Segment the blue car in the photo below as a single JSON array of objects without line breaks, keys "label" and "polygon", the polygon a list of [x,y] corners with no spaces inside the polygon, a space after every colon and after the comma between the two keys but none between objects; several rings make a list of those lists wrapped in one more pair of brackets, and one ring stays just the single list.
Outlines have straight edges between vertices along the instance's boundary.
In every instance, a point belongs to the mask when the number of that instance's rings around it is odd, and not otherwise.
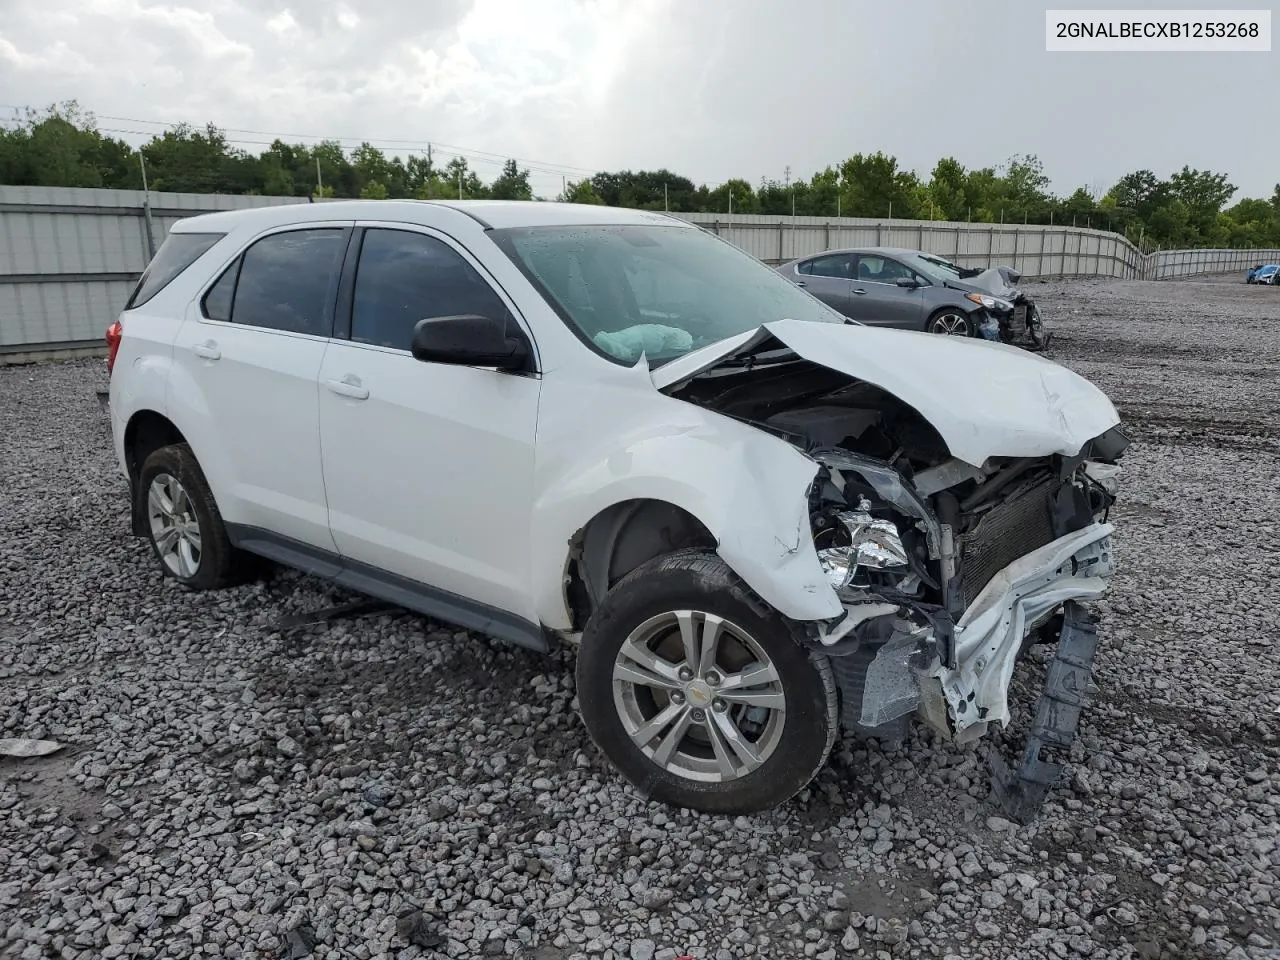
[{"label": "blue car", "polygon": [[1253,266],[1246,274],[1246,283],[1253,284],[1253,283],[1275,285],[1280,286],[1280,265],[1274,264]]}]

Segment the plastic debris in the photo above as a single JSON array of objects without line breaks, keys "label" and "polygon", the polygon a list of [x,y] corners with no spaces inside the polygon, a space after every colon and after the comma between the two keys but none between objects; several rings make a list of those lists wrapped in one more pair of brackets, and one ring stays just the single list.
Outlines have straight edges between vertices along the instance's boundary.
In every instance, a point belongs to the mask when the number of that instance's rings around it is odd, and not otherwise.
[{"label": "plastic debris", "polygon": [[281,954],[284,960],[301,960],[311,954],[317,942],[316,934],[313,928],[306,924],[301,924],[284,935]]},{"label": "plastic debris", "polygon": [[63,749],[63,745],[54,741],[22,738],[0,739],[0,756],[19,758],[30,758],[48,756]]},{"label": "plastic debris", "polygon": [[416,907],[408,907],[398,915],[396,927],[398,935],[409,943],[427,949],[434,949],[444,944],[445,938],[432,930],[425,915],[421,909]]}]

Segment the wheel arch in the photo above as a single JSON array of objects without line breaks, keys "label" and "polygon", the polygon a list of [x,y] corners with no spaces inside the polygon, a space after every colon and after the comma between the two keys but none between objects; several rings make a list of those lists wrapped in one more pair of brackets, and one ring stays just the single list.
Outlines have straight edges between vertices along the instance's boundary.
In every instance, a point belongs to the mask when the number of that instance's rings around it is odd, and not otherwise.
[{"label": "wheel arch", "polygon": [[693,547],[718,548],[719,542],[704,523],[689,510],[663,499],[634,498],[617,502],[597,512],[571,539],[565,572],[566,605],[575,631],[583,629],[587,620],[611,587],[633,570],[652,559]]},{"label": "wheel arch", "polygon": [[125,427],[123,442],[123,452],[131,490],[131,528],[134,535],[142,536],[146,534],[143,505],[145,492],[141,490],[138,481],[143,463],[156,450],[169,445],[187,442],[185,436],[169,418],[154,410],[145,408],[136,411],[131,415]]}]

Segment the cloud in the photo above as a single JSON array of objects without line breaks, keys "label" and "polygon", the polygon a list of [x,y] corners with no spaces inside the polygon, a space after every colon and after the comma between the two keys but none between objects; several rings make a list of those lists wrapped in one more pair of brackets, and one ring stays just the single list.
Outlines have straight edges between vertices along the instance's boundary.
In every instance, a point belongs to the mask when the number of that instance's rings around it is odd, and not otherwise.
[{"label": "cloud", "polygon": [[481,176],[494,177],[505,155],[533,162],[535,190],[550,196],[577,170],[668,167],[697,181],[809,175],[858,151],[884,150],[926,175],[940,156],[953,155],[969,166],[996,165],[1015,153],[1037,153],[1062,193],[1146,166],[1166,175],[1183,164],[1228,171],[1244,195],[1271,194],[1280,127],[1261,118],[1256,97],[1232,92],[1269,89],[1274,55],[1047,54],[1044,49],[1043,10],[1015,0],[874,4],[860,0],[148,0],[10,0],[0,24],[0,89],[35,106],[72,98],[99,115],[101,126],[135,141],[163,127],[146,121],[216,123],[249,150],[276,133],[347,137],[468,154]]}]

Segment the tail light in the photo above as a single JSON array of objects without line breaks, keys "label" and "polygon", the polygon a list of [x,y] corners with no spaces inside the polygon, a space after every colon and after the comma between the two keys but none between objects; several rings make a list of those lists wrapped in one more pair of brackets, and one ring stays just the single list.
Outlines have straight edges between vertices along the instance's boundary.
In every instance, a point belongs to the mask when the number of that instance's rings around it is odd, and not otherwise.
[{"label": "tail light", "polygon": [[123,334],[122,324],[117,320],[108,327],[106,334],[106,340],[108,351],[106,363],[108,374],[112,372]]}]

